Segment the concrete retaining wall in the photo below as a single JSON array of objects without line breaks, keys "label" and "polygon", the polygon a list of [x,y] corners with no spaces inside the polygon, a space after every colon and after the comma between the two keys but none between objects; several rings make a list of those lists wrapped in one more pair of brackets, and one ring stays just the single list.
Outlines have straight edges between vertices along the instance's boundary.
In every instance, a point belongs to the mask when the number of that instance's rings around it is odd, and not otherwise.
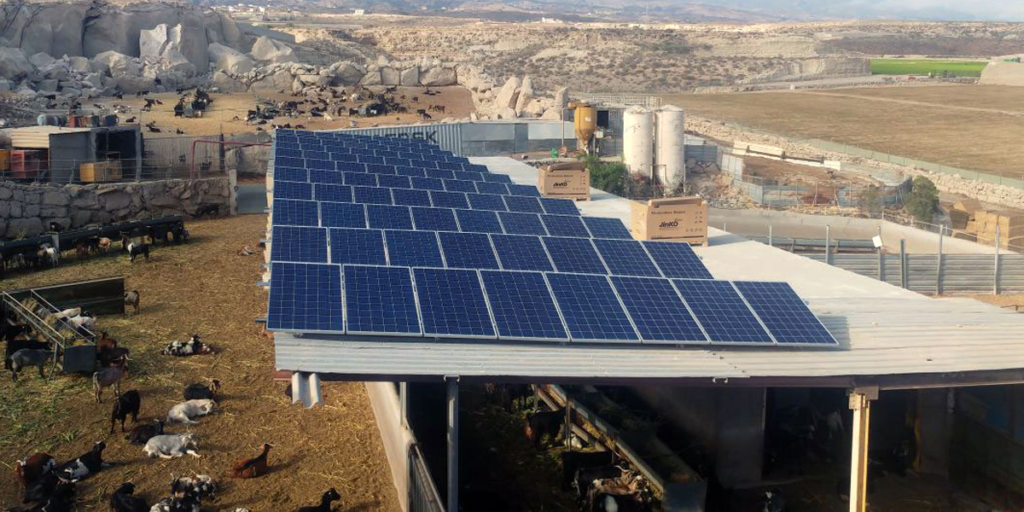
[{"label": "concrete retaining wall", "polygon": [[176,214],[191,215],[202,205],[215,204],[222,205],[222,213],[229,211],[230,192],[229,179],[224,177],[191,181],[183,180],[170,180],[128,183],[112,183],[88,185],[62,185],[21,184],[8,181],[0,182],[0,238],[15,238],[37,235],[48,230],[49,223],[54,222],[66,229],[90,225],[144,219]]}]

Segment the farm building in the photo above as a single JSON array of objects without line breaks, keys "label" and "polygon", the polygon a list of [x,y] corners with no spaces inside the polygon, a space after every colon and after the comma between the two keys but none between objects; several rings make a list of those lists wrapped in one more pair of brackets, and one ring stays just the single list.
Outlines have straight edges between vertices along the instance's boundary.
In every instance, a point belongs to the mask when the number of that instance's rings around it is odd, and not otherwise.
[{"label": "farm building", "polygon": [[[35,179],[48,176],[47,181],[62,183],[97,181],[105,181],[127,175],[132,176],[141,171],[143,138],[137,125],[112,127],[82,127],[36,126],[6,130],[12,148],[10,169],[12,177],[20,179]],[[117,162],[118,170],[117,177],[109,176],[104,167],[98,176],[94,167],[96,163]],[[17,156],[25,160],[17,161]]]},{"label": "farm building", "polygon": [[[565,414],[569,429],[593,445],[615,450],[649,480],[664,504],[685,503],[704,509],[725,490],[759,488],[789,469],[827,464],[838,477],[827,486],[849,494],[849,510],[866,510],[869,476],[912,471],[964,487],[980,477],[1017,493],[1024,488],[1022,475],[990,461],[1019,451],[1018,393],[1010,385],[1024,382],[1024,316],[968,299],[937,300],[713,229],[709,246],[695,249],[698,259],[659,259],[653,245],[627,240],[615,226],[629,226],[630,201],[593,189],[591,201],[576,206],[536,199],[537,214],[509,211],[512,204],[530,212],[536,195],[536,170],[508,158],[461,158],[421,143],[278,131],[270,176],[271,214],[267,239],[268,329],[274,332],[277,371],[292,379],[293,396],[310,407],[320,402],[322,380],[365,381],[404,510],[471,510],[468,499],[480,493],[459,483],[479,476],[458,471],[472,454],[460,453],[460,394],[468,386],[533,384],[540,400]],[[631,432],[605,415],[613,401],[630,402],[663,420],[655,431]],[[584,239],[570,258],[559,258],[553,247],[567,239]],[[591,248],[597,248],[599,270],[567,270],[563,265],[585,265]],[[688,320],[698,329],[688,335],[658,331]],[[660,283],[672,293],[643,295],[635,290]],[[563,288],[557,283],[575,278],[589,281],[589,287]],[[458,302],[457,314],[443,316],[445,300]],[[434,419],[421,422],[423,407],[435,407]],[[644,261],[650,265],[649,278],[633,271]],[[696,300],[705,285],[718,291]],[[482,453],[476,457],[500,458],[501,453]],[[689,457],[680,442],[701,456]]]}]

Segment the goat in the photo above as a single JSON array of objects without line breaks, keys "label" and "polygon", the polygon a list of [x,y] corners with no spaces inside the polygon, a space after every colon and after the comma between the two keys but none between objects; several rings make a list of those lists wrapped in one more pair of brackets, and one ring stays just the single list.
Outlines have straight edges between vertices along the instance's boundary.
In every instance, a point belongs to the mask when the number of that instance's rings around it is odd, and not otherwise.
[{"label": "goat", "polygon": [[179,498],[175,497],[166,498],[155,504],[148,512],[201,512],[201,504],[199,498],[192,496],[187,496]]},{"label": "goat", "polygon": [[236,461],[233,465],[232,470],[228,472],[228,477],[244,479],[254,478],[266,473],[268,466],[268,455],[272,445],[268,443],[264,443],[261,454],[253,458]]},{"label": "goat", "polygon": [[208,217],[220,216],[220,204],[207,204],[198,207],[194,215],[195,218],[199,218],[205,215]]},{"label": "goat", "polygon": [[126,247],[129,257],[129,261],[133,263],[138,255],[143,255],[148,262],[149,258],[149,245],[144,243],[139,243],[129,242]]},{"label": "goat", "polygon": [[180,357],[192,355],[200,355],[213,353],[213,348],[200,340],[199,334],[193,334],[187,342],[173,341],[164,348],[160,353],[164,355],[171,355]]},{"label": "goat", "polygon": [[114,491],[110,499],[110,508],[112,512],[149,512],[150,508],[144,499],[133,495],[135,490],[133,483],[124,483]]},{"label": "goat", "polygon": [[133,290],[124,294],[124,303],[125,307],[132,306],[133,310],[133,313],[138,313],[140,302],[140,295],[137,290]]},{"label": "goat", "polygon": [[17,479],[26,489],[34,485],[45,475],[53,471],[56,466],[56,460],[51,456],[44,453],[36,453],[24,459],[16,461],[15,471]]},{"label": "goat", "polygon": [[77,330],[86,329],[93,330],[95,326],[96,318],[93,314],[83,311],[81,314],[67,318],[65,320]]},{"label": "goat", "polygon": [[104,388],[114,386],[115,396],[120,396],[120,382],[128,373],[128,368],[127,361],[124,361],[114,366],[102,369],[94,373],[92,378],[93,382],[93,386],[97,403],[101,403],[102,392]]},{"label": "goat", "polygon": [[194,497],[200,500],[208,500],[215,501],[218,488],[212,477],[204,474],[200,474],[193,477],[181,477],[173,478],[171,484],[171,496],[179,498],[190,496]]},{"label": "goat", "polygon": [[125,438],[128,441],[133,444],[144,444],[150,439],[158,435],[162,435],[164,432],[164,424],[163,420],[157,420],[152,424],[135,426]]},{"label": "goat", "polygon": [[535,447],[539,446],[542,440],[544,434],[548,434],[551,441],[555,440],[562,428],[564,422],[565,414],[564,407],[554,411],[537,412],[527,416],[527,420],[524,426],[525,433]]},{"label": "goat", "polygon": [[71,512],[73,507],[76,485],[70,482],[62,482],[52,473],[48,473],[41,481],[26,490],[23,503],[36,502],[35,506],[29,509],[11,509],[16,510],[66,512]]},{"label": "goat", "polygon": [[117,347],[108,347],[100,350],[98,356],[102,368],[119,365],[121,363],[128,360],[128,356],[130,352],[129,348]]},{"label": "goat", "polygon": [[137,423],[137,418],[141,405],[141,399],[137,390],[130,390],[117,397],[112,408],[110,433],[114,433],[114,425],[119,420],[121,424],[121,433],[125,432],[124,424],[128,416],[131,415],[133,424]]},{"label": "goat", "polygon": [[578,471],[584,469],[604,466],[608,466],[614,463],[615,456],[613,451],[601,451],[597,452],[563,452],[561,456],[563,479],[563,489],[569,490]]},{"label": "goat", "polygon": [[187,434],[181,434],[161,435],[155,436],[148,440],[144,448],[145,453],[152,458],[159,457],[164,459],[168,459],[180,457],[187,453],[197,458],[201,457],[197,452],[198,448],[191,432]]},{"label": "goat", "polygon": [[25,367],[35,366],[39,369],[40,378],[45,378],[44,369],[45,364],[54,356],[54,352],[40,349],[19,349],[10,356],[11,364],[12,380],[16,382],[18,373]]},{"label": "goat", "polygon": [[89,255],[89,249],[87,245],[83,243],[77,244],[75,250],[77,259],[86,259]]},{"label": "goat", "polygon": [[97,247],[100,252],[106,253],[110,250],[112,242],[111,238],[102,237],[98,239]]},{"label": "goat", "polygon": [[331,512],[331,504],[333,501],[340,500],[340,495],[335,488],[331,488],[322,495],[320,503],[315,506],[308,506],[300,507],[297,512]]},{"label": "goat", "polygon": [[576,493],[577,500],[581,501],[585,499],[588,491],[595,481],[619,478],[623,475],[624,471],[621,467],[613,465],[579,468],[575,473],[571,484]]},{"label": "goat", "polygon": [[188,385],[184,390],[184,398],[186,401],[191,400],[197,400],[208,399],[218,403],[218,398],[217,396],[221,386],[219,380],[212,379],[210,385],[206,385],[195,383]]},{"label": "goat", "polygon": [[191,418],[204,416],[210,414],[215,409],[215,401],[208,399],[202,399],[200,400],[190,400],[176,405],[171,408],[167,417],[167,422],[170,423],[178,422],[186,424],[199,424]]},{"label": "goat", "polygon": [[94,444],[93,448],[88,452],[73,460],[68,462],[56,469],[56,474],[59,479],[64,482],[77,482],[92,475],[111,465],[102,462],[102,453],[106,446],[104,442],[101,441]]}]

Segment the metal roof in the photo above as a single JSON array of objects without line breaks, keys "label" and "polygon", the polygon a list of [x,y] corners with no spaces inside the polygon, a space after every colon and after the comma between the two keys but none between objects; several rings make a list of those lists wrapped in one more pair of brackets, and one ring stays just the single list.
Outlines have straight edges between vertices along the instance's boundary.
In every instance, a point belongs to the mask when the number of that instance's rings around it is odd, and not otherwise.
[{"label": "metal roof", "polygon": [[[834,267],[711,228],[709,246],[694,248],[717,279],[788,281],[842,344],[839,350],[734,348],[719,350],[668,347],[568,346],[553,343],[515,346],[487,342],[447,343],[369,338],[340,340],[275,334],[277,369],[321,373],[324,377],[362,380],[441,377],[447,375],[496,380],[534,380],[538,382],[626,382],[655,381],[718,384],[725,382],[758,385],[846,385],[876,382],[887,375],[886,385],[898,387],[897,379],[928,375],[931,383],[966,382],[967,376],[1002,370],[1002,380],[1024,380],[1024,316],[970,299],[934,299]],[[577,203],[584,214],[618,217],[629,225],[630,201],[594,189],[591,202]],[[471,161],[488,165],[491,171],[509,174],[515,183],[536,184],[535,169],[508,158],[476,158]]]}]

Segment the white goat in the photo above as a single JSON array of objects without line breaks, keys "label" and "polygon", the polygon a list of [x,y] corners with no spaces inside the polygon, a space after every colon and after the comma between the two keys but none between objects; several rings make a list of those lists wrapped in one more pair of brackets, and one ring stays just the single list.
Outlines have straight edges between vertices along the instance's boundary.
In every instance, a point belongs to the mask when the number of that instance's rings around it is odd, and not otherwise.
[{"label": "white goat", "polygon": [[190,400],[176,405],[171,408],[167,417],[167,423],[177,422],[187,424],[199,424],[191,418],[204,416],[213,412],[215,405],[214,401],[209,399],[201,399],[197,400]]},{"label": "white goat", "polygon": [[145,453],[151,458],[158,457],[166,459],[181,457],[186,454],[199,458],[201,456],[197,453],[198,447],[191,432],[187,434],[157,435],[148,440],[144,448]]}]

